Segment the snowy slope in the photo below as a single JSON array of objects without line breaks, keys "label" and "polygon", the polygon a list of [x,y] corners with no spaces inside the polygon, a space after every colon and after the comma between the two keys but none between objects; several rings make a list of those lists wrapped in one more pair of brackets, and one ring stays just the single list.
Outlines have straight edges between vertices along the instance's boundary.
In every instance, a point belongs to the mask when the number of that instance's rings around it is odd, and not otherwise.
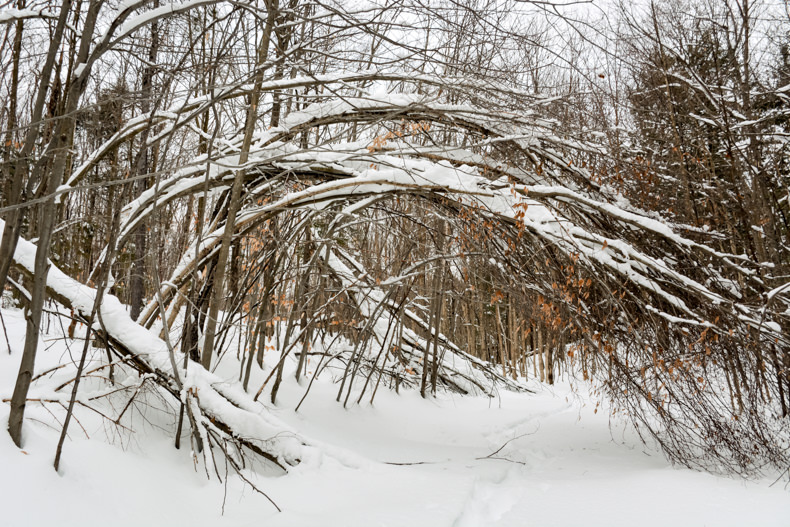
[{"label": "snowy slope", "polygon": [[[789,525],[790,491],[784,489],[787,477],[770,487],[774,478],[745,482],[671,467],[658,452],[642,445],[628,425],[611,418],[586,397],[577,396],[567,381],[550,388],[534,384],[537,394],[500,393],[496,399],[442,395],[426,401],[413,392],[397,394],[380,390],[373,406],[365,404],[345,410],[334,401],[338,387],[320,378],[297,414],[293,410],[305,391],[287,374],[274,413],[303,435],[324,445],[284,477],[262,466],[250,476],[284,511],[280,513],[233,474],[221,484],[213,473],[208,480],[203,466],[193,467],[188,445],[178,452],[172,447],[173,414],[156,409],[158,400],[153,392],[126,414],[121,424],[136,426],[133,434],[82,408],[70,430],[60,476],[53,471],[52,462],[63,412],[57,403],[28,403],[24,451],[17,450],[6,433],[0,433],[0,526],[82,525],[299,526],[331,525],[358,526],[479,526],[555,525],[616,526]],[[3,312],[13,353],[7,354],[4,336],[0,336],[0,397],[10,398],[24,336],[22,312],[5,308]],[[80,341],[72,343],[70,354],[58,322],[53,318],[41,349],[37,372],[78,357]],[[117,416],[125,398],[104,402],[108,415]],[[100,380],[84,382],[85,398],[103,388]],[[55,393],[34,386],[30,397],[57,398]],[[46,377],[51,381],[69,378],[65,367]],[[0,421],[7,422],[8,404],[0,405]],[[266,372],[258,372],[252,385],[256,387]]]}]

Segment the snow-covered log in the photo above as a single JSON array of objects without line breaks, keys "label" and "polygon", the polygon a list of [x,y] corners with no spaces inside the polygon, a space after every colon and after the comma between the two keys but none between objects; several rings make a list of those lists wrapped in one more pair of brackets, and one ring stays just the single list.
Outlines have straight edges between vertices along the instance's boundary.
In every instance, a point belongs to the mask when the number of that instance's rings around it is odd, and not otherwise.
[{"label": "snow-covered log", "polygon": [[[105,331],[114,352],[140,372],[150,376],[163,390],[184,403],[191,416],[195,437],[200,437],[204,447],[229,442],[260,456],[285,470],[300,461],[305,444],[296,431],[269,413],[266,408],[237,387],[205,369],[197,362],[189,361],[187,368],[174,375],[168,344],[155,334],[130,319],[126,308],[115,296],[105,293],[98,313],[101,324],[96,324],[95,331]],[[83,320],[88,320],[94,301],[96,290],[69,277],[53,265],[47,274],[47,288],[53,297]],[[21,238],[13,259],[18,268],[27,274],[32,274],[36,246]],[[181,363],[184,357],[179,357],[177,363]]]}]

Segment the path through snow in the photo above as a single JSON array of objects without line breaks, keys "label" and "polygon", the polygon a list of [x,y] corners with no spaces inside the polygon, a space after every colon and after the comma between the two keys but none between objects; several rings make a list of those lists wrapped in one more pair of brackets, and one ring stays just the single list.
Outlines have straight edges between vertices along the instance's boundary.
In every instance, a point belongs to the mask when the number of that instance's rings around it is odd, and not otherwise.
[{"label": "path through snow", "polygon": [[[671,467],[659,453],[642,445],[628,425],[610,418],[606,411],[594,412],[595,402],[575,396],[566,381],[552,388],[534,384],[537,394],[501,393],[494,399],[443,394],[433,400],[422,400],[416,392],[396,394],[379,389],[374,405],[353,406],[346,411],[334,401],[338,387],[319,378],[299,413],[292,412],[305,390],[288,375],[274,413],[303,434],[332,446],[331,452],[314,449],[311,456],[286,476],[259,474],[254,479],[284,510],[280,514],[233,475],[225,486],[193,469],[187,448],[176,452],[169,438],[172,415],[139,407],[131,417],[138,430],[131,435],[120,432],[83,409],[66,445],[62,476],[50,468],[59,429],[53,418],[63,413],[52,405],[29,404],[24,453],[14,447],[6,433],[0,433],[0,526],[90,525],[255,526],[484,526],[558,525],[615,526],[789,525],[790,491],[783,489],[786,479],[770,488],[771,479],[747,482]],[[0,338],[0,396],[7,398],[11,394],[25,331],[20,310],[3,310],[13,353],[7,354],[4,338]],[[63,340],[45,341],[37,371],[78,356],[74,344],[70,355]],[[0,421],[7,422],[8,404],[0,404]]]}]

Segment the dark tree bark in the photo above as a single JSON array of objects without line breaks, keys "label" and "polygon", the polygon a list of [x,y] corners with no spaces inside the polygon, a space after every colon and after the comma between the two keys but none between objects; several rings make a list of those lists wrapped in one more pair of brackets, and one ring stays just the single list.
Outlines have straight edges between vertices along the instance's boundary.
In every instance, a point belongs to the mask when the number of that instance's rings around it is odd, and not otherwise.
[{"label": "dark tree bark", "polygon": [[[21,432],[27,395],[32,377],[38,345],[41,316],[46,295],[47,276],[50,265],[48,258],[56,210],[55,196],[52,192],[60,186],[68,163],[69,144],[75,121],[75,113],[79,100],[87,81],[87,74],[83,71],[73,79],[68,90],[65,108],[65,117],[61,119],[57,128],[55,158],[50,172],[46,180],[46,189],[50,194],[41,211],[39,226],[39,236],[35,260],[34,281],[30,309],[27,314],[27,322],[25,344],[19,371],[11,401],[11,407],[9,417],[9,432],[15,444],[21,447]],[[92,35],[101,5],[101,0],[92,0],[87,12],[77,59],[78,65],[86,62],[90,48]]]},{"label": "dark tree bark", "polygon": [[[242,167],[236,175],[231,191],[226,220],[214,276],[208,316],[206,321],[205,338],[201,359],[201,363],[206,369],[210,369],[214,348],[218,320],[219,308],[223,298],[223,284],[225,277],[227,262],[235,227],[236,215],[240,208],[242,188],[246,171]],[[257,70],[246,117],[243,143],[239,159],[239,166],[243,166],[247,162],[258,113],[258,107],[264,76],[264,71],[262,67],[268,58],[270,40],[273,30],[278,8],[278,0],[268,0],[266,4],[268,10],[266,23],[258,51],[256,64]]]},{"label": "dark tree bark", "polygon": [[[148,222],[142,221],[134,237],[134,258],[132,262],[130,281],[130,315],[133,320],[137,320],[142,309],[145,296],[146,256],[148,237]],[[157,59],[159,43],[159,36],[158,25],[155,21],[150,27],[151,42],[148,55],[148,62],[143,71],[141,86],[141,110],[144,115],[151,111],[154,92],[153,87],[153,81],[157,69],[155,65]],[[133,171],[133,175],[139,178],[134,184],[137,196],[147,190],[149,185],[146,175],[151,172],[150,149],[147,144],[150,136],[150,127],[146,127],[141,135],[141,145]],[[159,4],[155,1],[154,8]]]},{"label": "dark tree bark", "polygon": [[[72,4],[71,0],[64,0],[41,73],[29,126],[20,153],[14,157],[10,164],[13,176],[8,197],[8,205],[20,204],[24,201],[23,190],[24,183],[28,175],[30,164],[30,159],[38,140],[38,133],[54,66],[62,40],[68,17]],[[0,242],[0,290],[5,285],[21,231],[25,215],[24,210],[20,208],[12,211],[7,215],[2,238]],[[17,33],[21,39],[21,30]]]}]

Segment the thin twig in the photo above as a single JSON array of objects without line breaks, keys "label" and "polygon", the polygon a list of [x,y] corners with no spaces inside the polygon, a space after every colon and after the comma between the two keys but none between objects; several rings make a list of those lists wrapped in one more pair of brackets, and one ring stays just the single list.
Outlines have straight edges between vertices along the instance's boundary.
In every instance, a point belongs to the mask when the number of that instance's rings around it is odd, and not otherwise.
[{"label": "thin twig", "polygon": [[[504,449],[508,444],[515,440],[531,435],[533,435],[538,432],[540,427],[539,424],[535,431],[527,433],[522,434],[514,437],[510,439],[503,444],[498,449],[486,456],[476,458],[477,460],[488,459],[505,459],[503,458],[495,458],[494,456]],[[507,461],[512,461],[511,459]]]},{"label": "thin twig", "polygon": [[5,337],[5,338],[7,345],[8,353],[10,356],[11,352],[11,347],[10,342],[8,336],[7,330],[2,313],[2,311],[0,308],[0,323],[2,323],[3,330]]}]

